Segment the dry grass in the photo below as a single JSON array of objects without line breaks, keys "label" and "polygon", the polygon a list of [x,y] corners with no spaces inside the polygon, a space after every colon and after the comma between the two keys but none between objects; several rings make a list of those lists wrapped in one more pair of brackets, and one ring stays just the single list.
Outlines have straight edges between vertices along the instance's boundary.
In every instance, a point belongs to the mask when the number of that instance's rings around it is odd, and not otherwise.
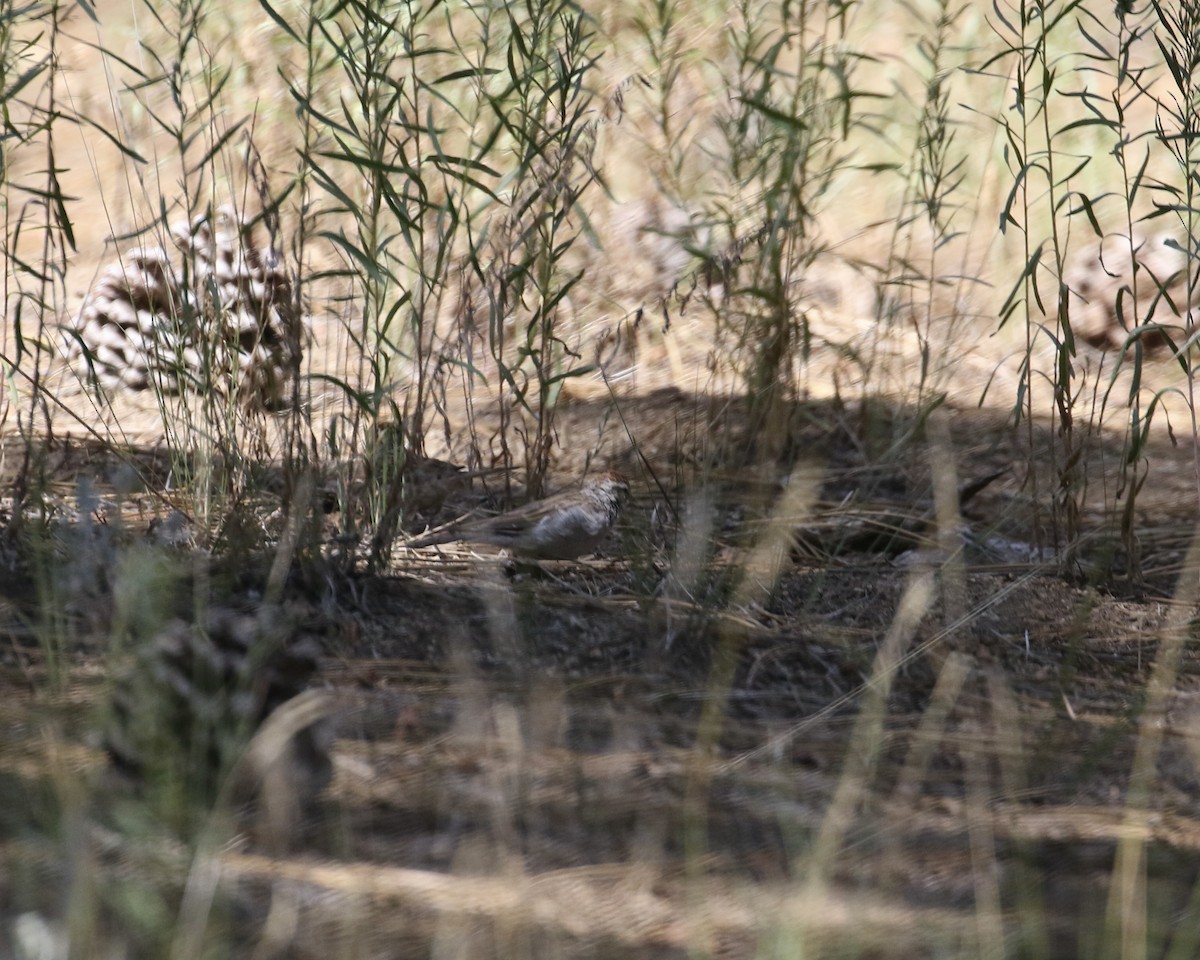
[{"label": "dry grass", "polygon": [[[1164,12],[1153,6],[1115,23],[1109,8],[898,5],[614,3],[587,14],[560,0],[507,4],[104,2],[0,10],[0,53],[8,138],[0,182],[5,214],[4,426],[4,686],[0,797],[17,797],[0,853],[21,875],[0,883],[5,942],[30,954],[165,955],[939,956],[1187,955],[1191,941],[1169,918],[1193,913],[1200,885],[1171,859],[1197,845],[1189,635],[1197,550],[1187,539],[1199,475],[1190,345],[1172,353],[1094,351],[1058,282],[1105,235],[1172,224],[1185,246],[1193,205],[1156,119],[1198,108],[1161,58],[1195,31],[1118,32]],[[307,312],[303,359],[284,410],[265,412],[223,393],[99,392],[61,359],[59,338],[105,264],[230,201],[271,228]],[[638,495],[608,561],[511,570],[472,553],[427,557],[397,545],[425,525],[541,492],[604,466],[627,472]],[[220,787],[202,798],[112,785],[102,741],[143,653],[219,633],[233,665],[218,676],[242,723],[205,715],[203,665],[149,672],[142,720],[182,745],[142,759],[144,781],[188,764],[189,736],[229,737],[230,767],[200,772]],[[286,645],[319,636],[326,695],[301,694],[256,732],[256,691],[275,664],[256,630]],[[283,775],[288,734],[331,716],[333,780],[314,801]],[[1141,271],[1124,327],[1144,324],[1155,293],[1186,320],[1190,295]],[[444,482],[432,455],[470,467],[468,479]],[[182,313],[223,309],[198,288]],[[1071,862],[1061,890],[1043,859]]]}]

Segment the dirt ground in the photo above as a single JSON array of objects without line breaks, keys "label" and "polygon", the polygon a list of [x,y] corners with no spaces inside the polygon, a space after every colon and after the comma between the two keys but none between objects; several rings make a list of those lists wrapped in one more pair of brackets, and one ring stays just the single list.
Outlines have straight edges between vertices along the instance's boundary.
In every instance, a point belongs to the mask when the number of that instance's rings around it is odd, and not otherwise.
[{"label": "dirt ground", "polygon": [[[236,956],[792,956],[802,952],[888,957],[981,955],[1002,939],[1008,952],[1047,956],[1098,955],[1121,913],[1119,877],[1136,877],[1151,943],[1179,947],[1194,906],[1200,833],[1198,746],[1200,660],[1185,642],[1161,712],[1146,714],[1150,672],[1189,579],[1179,577],[1194,523],[1191,471],[1178,450],[1157,449],[1139,517],[1141,576],[1132,576],[1118,536],[1085,510],[1086,548],[1065,568],[1038,541],[1035,498],[1019,452],[1024,438],[994,414],[951,410],[946,419],[961,487],[992,478],[964,504],[956,554],[936,537],[931,465],[946,459],[905,410],[855,410],[815,403],[795,408],[791,441],[771,470],[752,470],[692,448],[642,460],[613,440],[596,466],[619,467],[632,476],[636,500],[600,557],[528,568],[466,550],[398,551],[390,574],[296,574],[286,602],[325,626],[316,680],[333,727],[333,776],[314,807],[269,843],[252,818],[212,855]],[[15,578],[0,595],[4,610],[4,777],[31,795],[47,788],[56,764],[96,775],[105,763],[86,727],[105,675],[105,586],[90,610],[70,610],[61,657],[36,638],[47,614]],[[63,915],[66,867],[24,837],[9,840],[5,859],[23,866],[0,890],[9,910]],[[90,836],[77,851],[100,879],[160,870],[173,854]],[[774,584],[738,606],[750,551],[778,523],[793,523],[793,542]],[[708,552],[686,583],[671,543],[700,490],[709,490]],[[809,516],[787,520],[771,513],[794,465],[820,468],[820,499]],[[65,491],[96,466],[94,451],[59,443],[49,454]],[[649,400],[637,415],[678,426],[705,404],[672,392]],[[1157,737],[1145,779],[1133,777],[1141,734]],[[129,535],[142,535],[162,505],[147,493],[142,521],[127,520]],[[889,459],[876,441],[914,428],[913,441]],[[1095,442],[1087,459],[1097,477],[1118,452]],[[157,458],[142,450],[134,458],[149,476]],[[66,678],[52,697],[44,680],[58,671]],[[566,418],[595,423],[585,404]]]}]

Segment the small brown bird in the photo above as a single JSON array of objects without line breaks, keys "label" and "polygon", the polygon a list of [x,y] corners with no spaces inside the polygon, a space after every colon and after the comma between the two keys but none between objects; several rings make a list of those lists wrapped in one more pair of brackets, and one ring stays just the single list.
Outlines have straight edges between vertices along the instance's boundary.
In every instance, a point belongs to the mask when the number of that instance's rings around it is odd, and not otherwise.
[{"label": "small brown bird", "polygon": [[586,480],[579,491],[567,491],[490,518],[453,524],[405,544],[412,549],[458,541],[485,543],[510,549],[515,554],[534,559],[573,559],[594,551],[611,529],[629,495],[629,482],[617,472],[608,472]]}]

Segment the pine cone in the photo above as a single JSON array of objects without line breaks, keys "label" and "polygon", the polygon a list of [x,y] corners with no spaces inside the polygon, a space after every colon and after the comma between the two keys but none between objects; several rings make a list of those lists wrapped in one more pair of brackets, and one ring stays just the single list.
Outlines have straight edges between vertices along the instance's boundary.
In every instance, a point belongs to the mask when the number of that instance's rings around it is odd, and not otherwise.
[{"label": "pine cone", "polygon": [[[1111,234],[1096,242],[1083,243],[1064,267],[1063,279],[1068,288],[1071,324],[1076,336],[1100,349],[1121,349],[1137,324],[1158,323],[1191,331],[1195,323],[1195,310],[1200,304],[1195,291],[1187,289],[1187,253],[1165,233],[1149,237],[1134,233],[1132,245],[1127,235]],[[1165,334],[1152,330],[1142,332],[1141,341],[1145,348],[1154,349],[1167,346],[1169,339]],[[1137,265],[1137,303],[1133,299],[1134,275],[1133,262]],[[1178,343],[1182,337],[1174,333],[1173,338]]]},{"label": "pine cone", "polygon": [[[144,786],[182,784],[188,801],[211,802],[254,734],[272,712],[301,693],[317,670],[321,647],[314,636],[302,632],[278,610],[264,609],[252,614],[227,607],[213,607],[204,626],[172,619],[141,647],[130,670],[117,681],[105,746],[116,768],[126,781]],[[299,732],[293,744],[294,784],[315,794],[329,779],[326,726],[319,722]]]},{"label": "pine cone", "polygon": [[243,401],[271,409],[287,402],[286,385],[299,355],[303,323],[291,283],[274,248],[259,245],[254,221],[247,223],[231,206],[171,227],[172,239],[180,254],[176,263],[163,248],[139,248],[105,269],[81,306],[68,345],[68,358],[108,390],[143,390],[155,386],[168,394],[190,389],[228,394],[227,382],[236,376],[236,393]]}]

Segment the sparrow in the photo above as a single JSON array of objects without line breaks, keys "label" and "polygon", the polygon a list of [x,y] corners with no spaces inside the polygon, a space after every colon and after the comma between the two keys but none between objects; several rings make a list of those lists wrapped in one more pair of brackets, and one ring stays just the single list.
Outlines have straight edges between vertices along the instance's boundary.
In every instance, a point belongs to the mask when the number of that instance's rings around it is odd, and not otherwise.
[{"label": "sparrow", "polygon": [[412,549],[459,541],[483,543],[507,548],[517,555],[537,560],[569,560],[593,552],[612,528],[630,492],[628,481],[619,473],[607,472],[586,480],[579,491],[566,491],[493,517],[480,520],[454,523],[404,545]]}]

